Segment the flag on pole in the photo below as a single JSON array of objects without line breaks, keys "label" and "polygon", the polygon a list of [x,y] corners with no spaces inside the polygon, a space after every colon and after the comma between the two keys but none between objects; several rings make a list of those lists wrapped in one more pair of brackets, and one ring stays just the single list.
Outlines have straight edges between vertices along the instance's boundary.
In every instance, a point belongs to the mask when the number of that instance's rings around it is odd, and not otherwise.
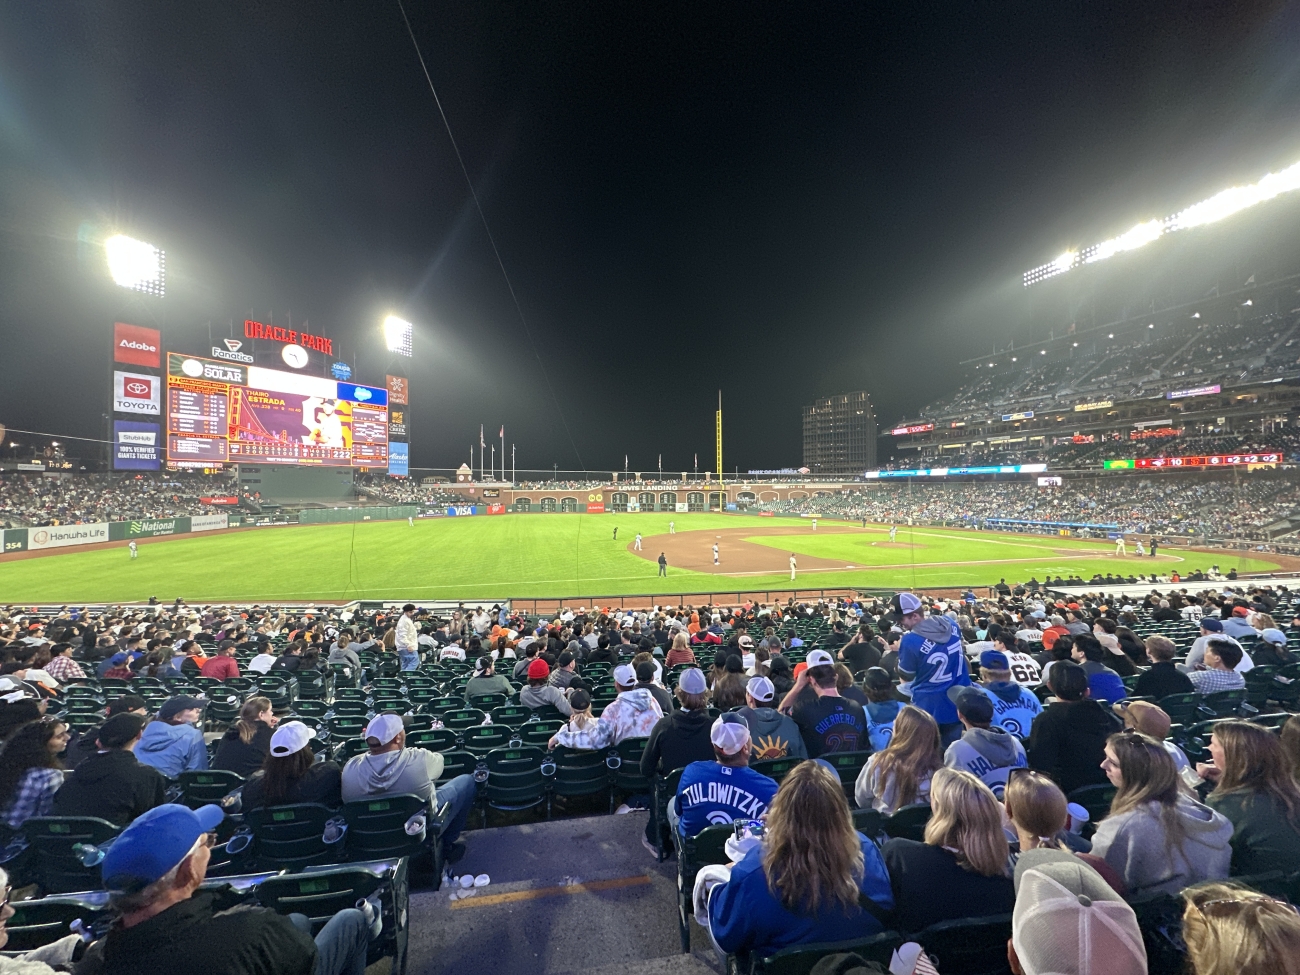
[{"label": "flag on pole", "polygon": [[486,445],[484,435],[484,427],[481,423],[480,438],[480,447],[485,449]]}]

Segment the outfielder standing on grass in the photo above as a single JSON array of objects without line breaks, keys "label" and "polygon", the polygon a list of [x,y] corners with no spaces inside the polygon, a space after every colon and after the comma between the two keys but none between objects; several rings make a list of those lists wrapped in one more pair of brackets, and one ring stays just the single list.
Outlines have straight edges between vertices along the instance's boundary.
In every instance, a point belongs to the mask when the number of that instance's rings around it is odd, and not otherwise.
[{"label": "outfielder standing on grass", "polygon": [[133,539],[128,544],[128,548],[130,552],[130,558],[135,559],[138,557],[137,544]]}]

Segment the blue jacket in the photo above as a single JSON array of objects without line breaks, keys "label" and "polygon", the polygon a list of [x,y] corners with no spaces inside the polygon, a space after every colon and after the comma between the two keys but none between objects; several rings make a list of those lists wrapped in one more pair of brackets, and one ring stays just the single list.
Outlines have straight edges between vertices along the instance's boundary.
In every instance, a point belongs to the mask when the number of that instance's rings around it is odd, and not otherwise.
[{"label": "blue jacket", "polygon": [[[770,891],[762,865],[762,845],[751,848],[732,870],[730,881],[714,889],[709,902],[710,929],[718,946],[729,953],[760,950],[769,952],[797,944],[840,941],[871,936],[883,930],[881,922],[857,905],[846,913],[837,905],[823,906],[817,916],[789,912]],[[894,904],[889,876],[880,851],[874,844],[859,834],[864,860],[864,874],[859,889],[886,914]]]},{"label": "blue jacket", "polygon": [[892,737],[895,718],[904,706],[902,702],[892,701],[869,703],[866,708],[868,720],[868,734],[872,751],[882,751],[887,747]]},{"label": "blue jacket", "polygon": [[173,725],[164,721],[154,720],[145,727],[141,740],[134,750],[138,761],[156,769],[167,778],[177,779],[182,771],[205,770],[209,768],[209,761],[203,733],[194,725]]},{"label": "blue jacket", "polygon": [[959,630],[955,622],[944,615],[928,616],[901,638],[897,666],[899,671],[914,675],[912,679],[911,694],[913,704],[931,714],[940,725],[958,722],[956,707],[947,696],[948,688],[957,685],[969,686],[971,682]]}]

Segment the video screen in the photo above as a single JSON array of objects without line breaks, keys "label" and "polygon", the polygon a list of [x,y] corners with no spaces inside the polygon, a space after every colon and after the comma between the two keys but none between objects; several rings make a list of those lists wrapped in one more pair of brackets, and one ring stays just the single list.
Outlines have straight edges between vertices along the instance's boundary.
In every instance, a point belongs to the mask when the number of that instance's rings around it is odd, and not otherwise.
[{"label": "video screen", "polygon": [[206,466],[227,461],[326,466],[388,466],[388,410],[386,389],[255,367],[231,367],[226,364],[169,353],[167,401],[168,461],[174,466]]}]

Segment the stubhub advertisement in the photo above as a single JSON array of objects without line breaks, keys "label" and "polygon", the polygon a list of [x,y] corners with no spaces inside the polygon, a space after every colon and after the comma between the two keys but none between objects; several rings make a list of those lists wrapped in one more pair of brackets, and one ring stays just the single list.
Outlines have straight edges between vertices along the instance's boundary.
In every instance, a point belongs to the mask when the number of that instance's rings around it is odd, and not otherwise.
[{"label": "stubhub advertisement", "polygon": [[114,470],[160,470],[160,424],[154,423],[114,420]]}]

